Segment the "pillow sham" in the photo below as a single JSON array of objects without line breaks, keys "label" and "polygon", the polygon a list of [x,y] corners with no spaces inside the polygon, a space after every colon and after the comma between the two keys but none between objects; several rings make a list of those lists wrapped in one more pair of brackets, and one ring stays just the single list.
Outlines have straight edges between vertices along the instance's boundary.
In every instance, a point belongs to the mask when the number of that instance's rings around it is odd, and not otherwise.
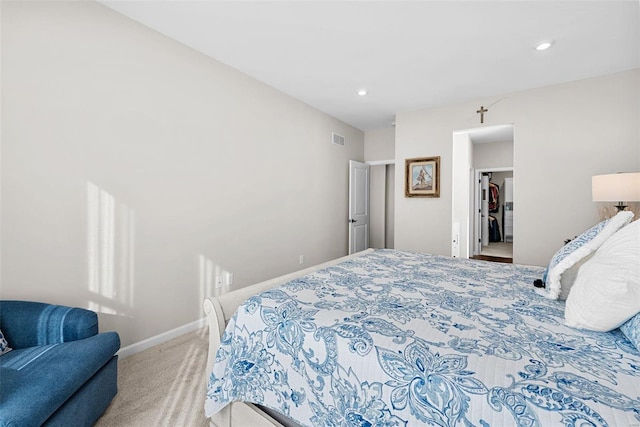
[{"label": "pillow sham", "polygon": [[618,231],[598,248],[592,258],[581,266],[578,272],[575,283],[571,289],[565,305],[565,322],[567,326],[605,332],[617,328],[636,314],[640,312],[640,221],[635,221]]},{"label": "pillow sham", "polygon": [[545,284],[545,296],[551,299],[566,299],[573,284],[581,264],[577,264],[584,259],[597,249],[611,236],[617,231],[626,225],[630,223],[634,215],[631,211],[622,211],[611,218],[603,221],[597,224],[563,246],[552,258],[543,277],[543,281]]},{"label": "pillow sham", "polygon": [[640,352],[640,313],[639,313],[620,326],[620,329],[622,332],[635,347]]},{"label": "pillow sham", "polygon": [[1,330],[0,331],[0,355],[4,354],[12,350],[11,346],[10,348],[5,338]]}]

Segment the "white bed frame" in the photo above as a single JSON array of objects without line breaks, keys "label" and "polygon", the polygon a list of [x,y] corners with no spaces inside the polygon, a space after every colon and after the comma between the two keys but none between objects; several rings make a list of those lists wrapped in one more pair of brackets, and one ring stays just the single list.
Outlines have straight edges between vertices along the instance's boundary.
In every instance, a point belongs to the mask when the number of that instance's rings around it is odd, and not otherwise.
[{"label": "white bed frame", "polygon": [[[223,333],[229,320],[241,304],[249,298],[265,290],[273,288],[292,280],[309,274],[326,267],[332,266],[347,260],[372,252],[372,249],[363,251],[305,269],[243,288],[215,297],[208,298],[203,302],[209,328],[209,346],[208,357],[205,374],[205,380],[208,384],[208,379],[214,364],[216,353],[220,344]],[[285,419],[276,420],[253,404],[242,402],[233,402],[210,418],[210,426],[215,427],[250,426],[252,427],[273,426],[284,426]]]}]

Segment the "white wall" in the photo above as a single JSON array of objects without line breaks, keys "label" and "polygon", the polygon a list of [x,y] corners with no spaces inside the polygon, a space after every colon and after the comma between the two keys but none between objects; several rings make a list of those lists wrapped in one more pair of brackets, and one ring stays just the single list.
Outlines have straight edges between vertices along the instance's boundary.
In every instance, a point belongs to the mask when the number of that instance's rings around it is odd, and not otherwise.
[{"label": "white wall", "polygon": [[514,145],[512,141],[505,142],[479,143],[474,143],[473,164],[473,168],[479,169],[513,167],[513,159]]},{"label": "white wall", "polygon": [[[200,306],[204,297],[215,293],[214,277],[231,271],[236,288],[347,254],[348,159],[364,161],[364,133],[93,2],[2,2],[2,249],[1,298],[36,300],[98,309],[102,330],[118,330],[125,346],[204,317]],[[346,137],[346,147],[330,144],[332,130]],[[300,254],[305,256],[305,265],[298,264]]]},{"label": "white wall", "polygon": [[396,203],[395,248],[449,255],[451,250],[452,184],[452,135],[454,131],[476,127],[478,119],[474,114],[479,105],[490,105],[500,98],[485,115],[485,125],[514,124],[514,157],[515,203],[518,213],[514,218],[514,262],[544,266],[566,238],[576,236],[599,220],[598,205],[591,201],[591,176],[606,173],[640,171],[640,69],[627,72],[505,95],[447,107],[400,113],[396,114],[396,163],[401,164],[406,158],[426,156],[441,156],[441,197],[436,199],[403,198],[404,169],[396,168]]},{"label": "white wall", "polygon": [[[454,178],[451,183],[451,188],[455,188],[457,192],[451,192],[452,207],[451,234],[451,250],[450,255],[456,257],[469,258],[471,255],[469,245],[469,240],[473,237],[469,235],[469,231],[473,229],[470,225],[472,218],[473,203],[471,196],[472,192],[473,160],[475,146],[471,141],[468,133],[464,132],[456,132],[453,136],[452,144],[451,167],[450,175]],[[443,178],[442,168],[440,174],[440,179]],[[442,196],[442,186],[440,195]]]},{"label": "white wall", "polygon": [[366,162],[390,160],[394,159],[395,153],[395,127],[390,127],[381,129],[365,132],[365,137],[364,156]]}]

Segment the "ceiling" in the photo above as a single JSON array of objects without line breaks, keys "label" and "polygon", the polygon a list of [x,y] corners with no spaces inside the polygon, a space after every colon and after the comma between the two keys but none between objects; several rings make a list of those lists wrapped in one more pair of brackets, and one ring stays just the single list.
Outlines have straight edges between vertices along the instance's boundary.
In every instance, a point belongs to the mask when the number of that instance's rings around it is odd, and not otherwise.
[{"label": "ceiling", "polygon": [[[487,1],[483,0],[463,1],[199,1],[171,0],[157,1],[97,0],[102,4],[312,106],[364,131],[388,127],[395,121],[395,113],[476,100],[486,106],[507,93],[614,73],[640,67],[640,4],[639,0],[569,1]],[[555,45],[545,51],[534,50],[537,42],[552,39]],[[356,94],[361,88],[369,91],[365,97]]]}]

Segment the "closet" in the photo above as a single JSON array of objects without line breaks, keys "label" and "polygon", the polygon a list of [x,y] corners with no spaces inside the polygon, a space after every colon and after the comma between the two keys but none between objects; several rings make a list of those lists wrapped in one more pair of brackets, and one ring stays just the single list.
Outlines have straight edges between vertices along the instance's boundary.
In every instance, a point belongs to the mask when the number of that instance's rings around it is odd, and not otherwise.
[{"label": "closet", "polygon": [[479,232],[477,236],[478,245],[474,247],[474,256],[478,255],[502,258],[512,258],[512,245],[514,237],[513,224],[513,198],[514,194],[513,179],[513,171],[509,170],[495,171],[486,171],[478,171],[479,191],[477,197],[478,214],[476,218],[476,222]]},{"label": "closet", "polygon": [[504,194],[501,195],[501,186],[497,184],[492,180],[493,176],[493,172],[484,172],[481,178],[481,204],[482,232],[481,234],[482,246],[486,246],[491,243],[503,241],[503,237],[504,211],[502,204],[504,199]]}]

